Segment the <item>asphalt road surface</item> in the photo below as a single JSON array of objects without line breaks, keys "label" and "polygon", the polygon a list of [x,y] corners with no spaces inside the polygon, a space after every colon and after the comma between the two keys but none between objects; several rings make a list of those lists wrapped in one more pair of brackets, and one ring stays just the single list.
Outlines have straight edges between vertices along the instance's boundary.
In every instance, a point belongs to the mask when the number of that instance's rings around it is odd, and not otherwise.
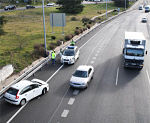
[{"label": "asphalt road surface", "polygon": [[[150,55],[150,31],[149,33],[150,28],[149,24],[150,20],[150,13],[144,13],[144,10],[134,10],[120,16],[108,23],[104,24],[100,26],[95,30],[77,42],[77,45],[80,49],[80,57],[77,62],[73,65],[67,65],[61,66],[59,59],[61,58],[57,57],[57,61],[55,65],[48,64],[43,67],[41,71],[39,71],[33,76],[28,79],[38,78],[48,82],[50,86],[50,91],[45,95],[32,100],[23,107],[17,106],[12,105],[7,103],[2,99],[0,101],[0,123],[10,122],[15,123],[150,123]],[[145,63],[144,67],[141,71],[134,69],[124,69],[123,64],[122,52],[124,40],[125,31],[138,31],[143,32],[147,40],[146,48],[148,51],[148,55],[145,56]],[[89,65],[93,65],[95,69],[94,77],[87,89],[84,90],[72,89],[69,86],[69,80],[72,74],[78,66],[84,64]],[[148,23],[141,23],[141,17],[148,17]]]}]

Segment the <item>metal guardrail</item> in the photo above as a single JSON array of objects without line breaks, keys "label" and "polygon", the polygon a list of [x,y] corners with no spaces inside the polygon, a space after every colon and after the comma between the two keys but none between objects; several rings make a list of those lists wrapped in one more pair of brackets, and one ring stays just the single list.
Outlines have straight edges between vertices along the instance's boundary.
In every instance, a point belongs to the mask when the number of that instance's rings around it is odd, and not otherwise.
[{"label": "metal guardrail", "polygon": [[[0,95],[1,95],[13,84],[18,82],[23,79],[28,75],[32,73],[33,74],[35,73],[33,71],[37,70],[36,71],[38,70],[47,63],[47,62],[49,58],[48,57],[42,60],[37,64],[31,68],[27,71],[22,74],[22,75],[12,82],[7,86],[0,91]],[[40,68],[39,67],[40,65]]]}]

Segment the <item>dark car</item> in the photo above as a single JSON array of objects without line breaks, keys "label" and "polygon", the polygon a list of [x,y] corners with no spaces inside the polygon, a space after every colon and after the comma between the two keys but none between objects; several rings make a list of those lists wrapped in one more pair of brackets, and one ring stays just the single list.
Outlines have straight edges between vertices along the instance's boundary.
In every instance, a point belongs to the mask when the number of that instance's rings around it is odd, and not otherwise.
[{"label": "dark car", "polygon": [[36,7],[31,5],[26,5],[26,9],[31,9]]},{"label": "dark car", "polygon": [[16,6],[14,5],[7,5],[9,6],[5,6],[4,9],[5,10],[12,10],[16,9]]}]

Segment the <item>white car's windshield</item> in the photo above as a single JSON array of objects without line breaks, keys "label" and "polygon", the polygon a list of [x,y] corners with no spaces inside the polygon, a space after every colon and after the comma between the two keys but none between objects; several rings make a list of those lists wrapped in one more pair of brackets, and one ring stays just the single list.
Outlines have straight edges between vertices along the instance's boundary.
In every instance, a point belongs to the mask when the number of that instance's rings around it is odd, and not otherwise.
[{"label": "white car's windshield", "polygon": [[84,71],[76,70],[74,74],[73,75],[73,76],[78,77],[86,78],[87,76],[87,71]]},{"label": "white car's windshield", "polygon": [[74,56],[74,50],[70,49],[68,49],[64,51],[63,54],[65,56]]}]

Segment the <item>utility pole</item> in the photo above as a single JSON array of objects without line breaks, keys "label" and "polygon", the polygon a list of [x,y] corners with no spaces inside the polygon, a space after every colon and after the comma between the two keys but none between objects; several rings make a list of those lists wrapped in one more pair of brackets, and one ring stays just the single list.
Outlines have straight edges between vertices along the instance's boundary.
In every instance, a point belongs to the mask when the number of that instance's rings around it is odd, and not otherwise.
[{"label": "utility pole", "polygon": [[107,0],[106,1],[106,19],[107,17]]},{"label": "utility pole", "polygon": [[44,6],[44,0],[42,0],[42,4],[43,12],[43,21],[44,33],[44,41],[45,47],[45,51],[47,51],[46,42],[46,37],[45,24],[45,19]]},{"label": "utility pole", "polygon": [[125,1],[125,12],[126,10],[126,0]]}]

